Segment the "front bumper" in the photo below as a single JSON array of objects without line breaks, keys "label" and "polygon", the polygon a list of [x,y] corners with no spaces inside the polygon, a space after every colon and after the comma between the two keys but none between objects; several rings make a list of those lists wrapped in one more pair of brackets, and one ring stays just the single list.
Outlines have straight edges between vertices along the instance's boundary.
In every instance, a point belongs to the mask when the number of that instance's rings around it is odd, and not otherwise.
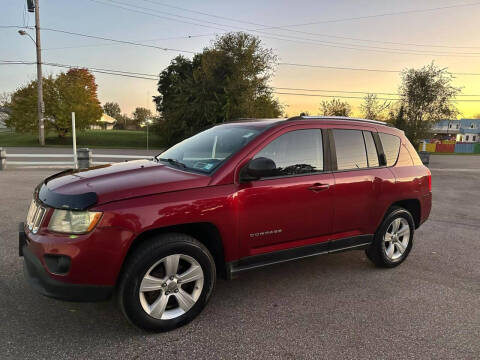
[{"label": "front bumper", "polygon": [[24,257],[24,275],[30,285],[38,292],[46,296],[58,299],[73,301],[100,301],[108,299],[113,292],[114,286],[98,285],[89,285],[68,283],[53,278],[49,274],[40,260],[30,248],[28,239],[24,231],[23,222],[19,227],[19,254]]}]

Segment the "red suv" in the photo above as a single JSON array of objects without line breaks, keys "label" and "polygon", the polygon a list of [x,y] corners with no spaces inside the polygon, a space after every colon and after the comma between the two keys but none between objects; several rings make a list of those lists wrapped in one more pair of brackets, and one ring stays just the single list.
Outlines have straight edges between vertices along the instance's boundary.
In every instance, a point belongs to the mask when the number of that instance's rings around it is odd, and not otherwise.
[{"label": "red suv", "polygon": [[146,330],[165,331],[184,325],[199,314],[211,296],[218,275],[231,279],[246,270],[295,259],[353,249],[365,249],[368,258],[377,266],[395,267],[405,260],[412,248],[414,230],[428,218],[431,208],[431,175],[402,131],[377,121],[346,118],[305,116],[286,119],[249,120],[218,125],[183,141],[153,159],[99,166],[80,171],[68,170],[47,178],[36,188],[26,222],[20,226],[20,253],[24,258],[25,276],[32,286],[45,295],[56,298],[83,301],[103,300],[115,293],[122,311],[132,323]]}]

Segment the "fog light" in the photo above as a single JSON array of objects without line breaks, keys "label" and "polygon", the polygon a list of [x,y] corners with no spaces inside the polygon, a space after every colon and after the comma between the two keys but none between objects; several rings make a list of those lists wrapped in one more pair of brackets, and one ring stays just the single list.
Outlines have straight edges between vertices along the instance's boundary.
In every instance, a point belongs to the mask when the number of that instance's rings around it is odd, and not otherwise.
[{"label": "fog light", "polygon": [[71,261],[70,257],[63,255],[57,255],[47,254],[45,255],[44,256],[45,262],[49,271],[52,273],[57,274],[63,274],[61,275],[68,273],[69,269],[70,269]]}]

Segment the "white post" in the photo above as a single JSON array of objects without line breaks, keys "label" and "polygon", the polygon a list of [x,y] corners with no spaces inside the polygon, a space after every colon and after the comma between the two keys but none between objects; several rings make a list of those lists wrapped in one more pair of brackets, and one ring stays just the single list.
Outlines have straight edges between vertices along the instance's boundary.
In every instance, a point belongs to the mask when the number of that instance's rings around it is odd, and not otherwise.
[{"label": "white post", "polygon": [[422,151],[426,152],[426,142],[424,139],[423,144]]},{"label": "white post", "polygon": [[149,149],[149,140],[148,142],[149,138],[149,124],[148,120],[146,121],[147,125],[147,152]]},{"label": "white post", "polygon": [[77,147],[76,144],[76,133],[75,116],[75,112],[72,112],[72,131],[73,149],[74,167],[76,169],[78,169]]}]

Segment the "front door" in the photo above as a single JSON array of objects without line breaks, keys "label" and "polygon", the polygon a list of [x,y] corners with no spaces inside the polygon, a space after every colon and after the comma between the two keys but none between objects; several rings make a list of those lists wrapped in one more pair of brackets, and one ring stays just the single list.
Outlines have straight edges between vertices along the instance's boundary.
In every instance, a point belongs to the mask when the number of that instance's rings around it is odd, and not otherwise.
[{"label": "front door", "polygon": [[332,173],[324,171],[324,156],[322,136],[322,129],[311,129],[285,131],[256,153],[253,158],[265,157],[274,161],[276,165],[276,172],[269,177],[240,184],[238,193],[239,235],[241,257],[253,255],[326,241],[332,230],[333,216],[333,199],[334,181]]}]

